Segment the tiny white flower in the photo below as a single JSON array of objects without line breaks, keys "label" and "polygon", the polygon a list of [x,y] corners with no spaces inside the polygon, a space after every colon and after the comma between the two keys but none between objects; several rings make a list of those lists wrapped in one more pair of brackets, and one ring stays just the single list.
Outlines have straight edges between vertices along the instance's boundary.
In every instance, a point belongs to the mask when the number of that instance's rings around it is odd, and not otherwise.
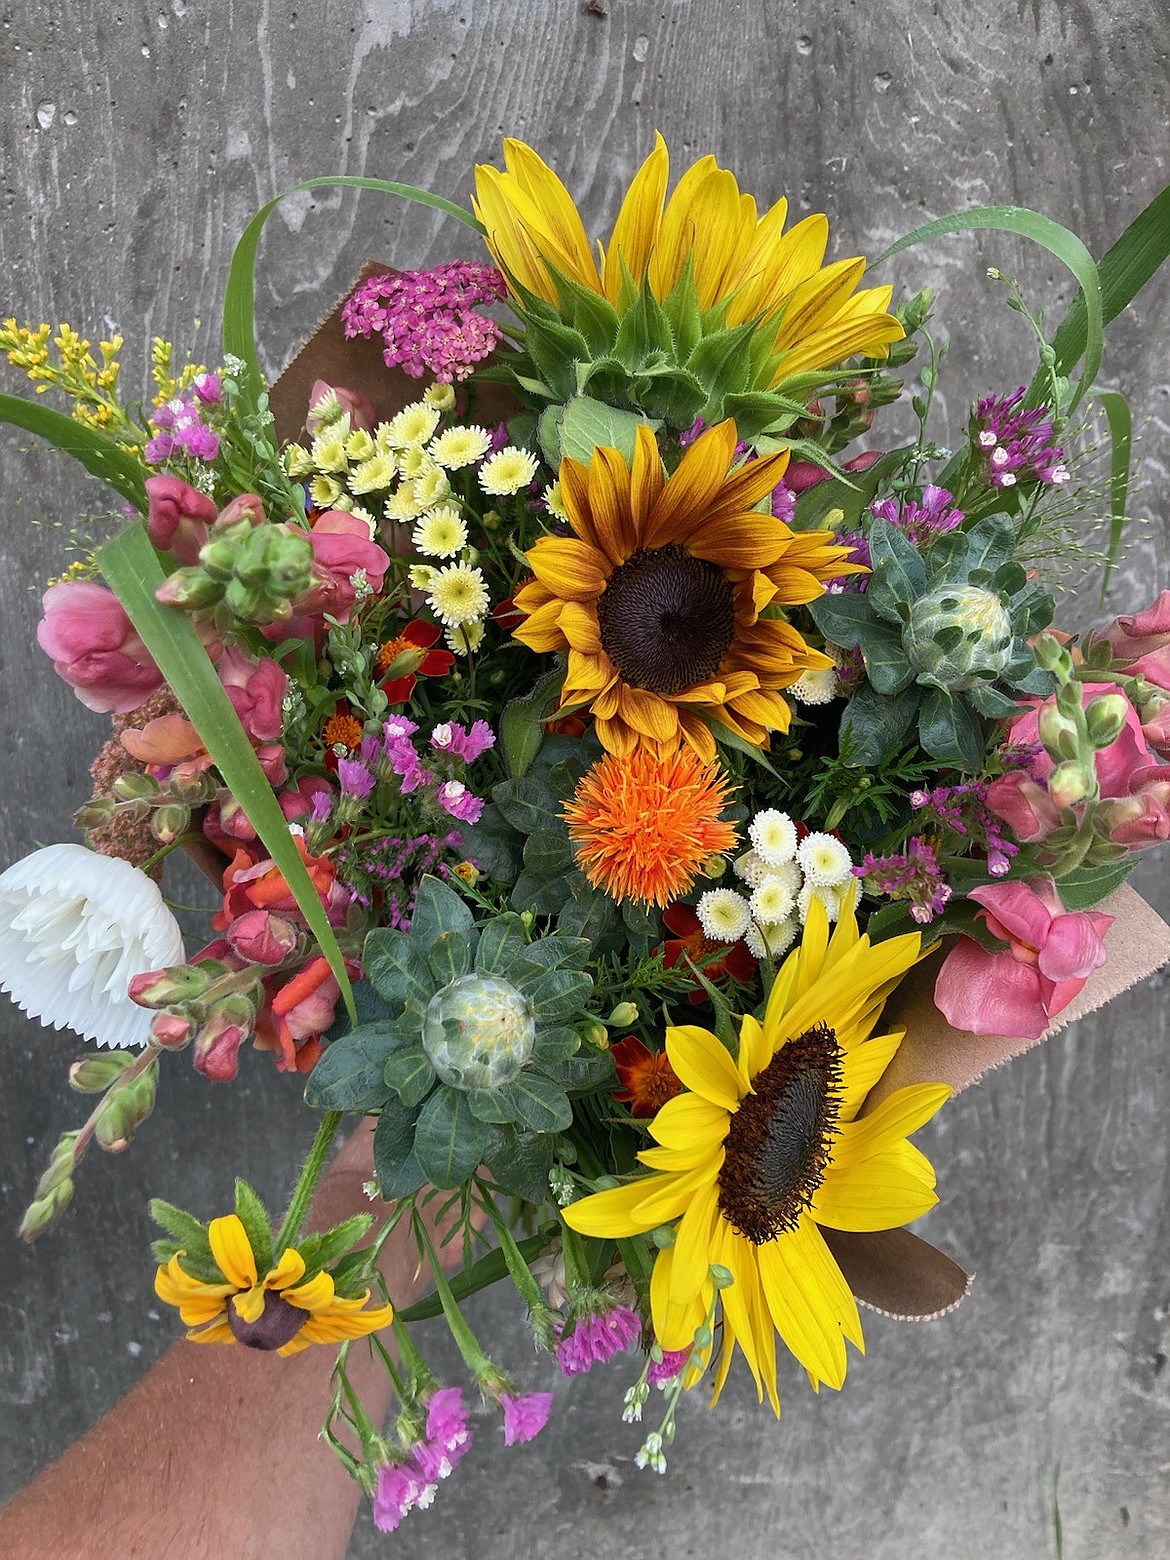
[{"label": "tiny white flower", "polygon": [[441,413],[449,411],[454,407],[456,398],[453,386],[449,383],[433,382],[424,392],[423,400],[426,405]]},{"label": "tiny white flower", "polygon": [[439,411],[420,401],[408,405],[393,418],[388,426],[385,437],[387,442],[398,449],[424,445],[432,438],[439,421]]},{"label": "tiny white flower", "polygon": [[447,646],[455,655],[465,655],[478,650],[484,638],[485,628],[483,619],[445,628],[444,637]]},{"label": "tiny white flower", "polygon": [[744,939],[750,952],[757,958],[768,956],[773,959],[779,959],[795,942],[799,927],[793,917],[776,923],[752,923]]},{"label": "tiny white flower", "polygon": [[415,481],[403,481],[387,499],[385,507],[385,515],[388,520],[398,522],[407,522],[416,519],[424,507],[418,500]]},{"label": "tiny white flower", "polygon": [[346,441],[346,455],[352,461],[363,462],[372,458],[379,453],[372,435],[366,430],[360,429],[352,432]]},{"label": "tiny white flower", "polygon": [[704,935],[713,941],[733,943],[742,938],[750,923],[750,910],[747,900],[733,889],[716,889],[704,893],[699,900],[696,910]]},{"label": "tiny white flower", "polygon": [[445,472],[440,468],[436,468],[416,478],[414,482],[415,497],[417,502],[427,507],[440,503],[450,495],[450,484]]},{"label": "tiny white flower", "polygon": [[542,495],[543,502],[551,515],[556,519],[567,520],[568,515],[564,505],[563,494],[560,479],[558,478],[545,488]]},{"label": "tiny white flower", "polygon": [[778,874],[768,873],[753,890],[750,900],[751,913],[756,922],[773,923],[783,921],[793,912],[796,896],[793,887]]},{"label": "tiny white flower", "polygon": [[795,857],[797,840],[795,824],[789,815],[776,809],[768,809],[757,813],[749,828],[749,837],[756,852],[768,866],[777,866]]},{"label": "tiny white flower", "polygon": [[344,434],[338,429],[331,429],[315,438],[312,444],[310,453],[313,464],[317,471],[325,473],[341,473],[347,471],[349,464],[349,459],[346,452],[346,440],[348,436],[348,429]]},{"label": "tiny white flower", "polygon": [[428,453],[438,465],[450,470],[459,469],[478,461],[490,448],[491,438],[484,429],[476,425],[460,426],[447,429],[435,438],[428,447]]},{"label": "tiny white flower", "polygon": [[479,485],[487,495],[500,496],[513,495],[529,485],[535,477],[537,470],[537,459],[528,451],[516,446],[509,445],[487,459],[479,470]]},{"label": "tiny white flower", "polygon": [[821,832],[810,832],[801,843],[796,854],[796,859],[808,881],[818,886],[839,888],[850,880],[853,863],[847,847],[833,835]]},{"label": "tiny white flower", "polygon": [[433,571],[427,588],[429,606],[441,622],[449,627],[464,626],[482,617],[490,606],[490,599],[483,573],[478,569],[459,563]]},{"label": "tiny white flower", "polygon": [[56,1029],[68,1028],[104,1046],[123,1048],[145,1043],[153,1014],[129,1000],[128,985],[134,975],[184,962],[182,934],[155,881],[121,858],[100,855],[79,845],[62,843],[39,849],[0,874],[0,985],[27,1014]]},{"label": "tiny white flower", "polygon": [[835,667],[825,669],[808,670],[787,690],[797,701],[812,706],[828,704],[839,696],[839,680]]},{"label": "tiny white flower", "polygon": [[362,461],[348,476],[348,484],[351,492],[357,496],[372,492],[383,491],[389,488],[397,473],[397,463],[392,455],[376,454]]},{"label": "tiny white flower", "polygon": [[467,526],[459,510],[453,504],[445,504],[432,509],[420,518],[412,534],[413,546],[425,556],[444,558],[454,557],[467,543]]}]

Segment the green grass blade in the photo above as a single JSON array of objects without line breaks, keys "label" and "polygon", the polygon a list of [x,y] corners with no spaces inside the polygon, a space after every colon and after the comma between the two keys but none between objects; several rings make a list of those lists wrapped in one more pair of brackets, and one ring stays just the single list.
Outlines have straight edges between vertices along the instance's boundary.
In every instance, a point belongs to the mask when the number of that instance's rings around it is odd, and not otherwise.
[{"label": "green grass blade", "polygon": [[290,188],[266,204],[247,225],[234,250],[224,301],[223,322],[223,351],[238,356],[246,364],[254,381],[253,388],[258,390],[261,380],[255,344],[254,311],[255,264],[260,237],[267,220],[283,199],[290,195],[320,187],[340,186],[373,190],[401,197],[443,212],[482,234],[483,227],[471,214],[457,204],[414,186],[359,176],[326,176],[307,180]]},{"label": "green grass blade", "polygon": [[[1169,184],[1130,224],[1102,258],[1098,267],[1102,298],[1103,322],[1107,324],[1120,313],[1155,274],[1170,255],[1170,188]],[[1076,365],[1085,349],[1087,316],[1084,299],[1078,294],[1053,338],[1056,372],[1066,374]]]},{"label": "green grass blade", "polygon": [[140,462],[108,436],[51,407],[17,396],[0,393],[0,421],[33,433],[64,453],[73,457],[91,473],[112,487],[137,509],[143,512],[146,508],[145,473]]},{"label": "green grass blade", "polygon": [[352,1022],[357,1022],[352,989],[336,937],[291,836],[281,808],[190,618],[176,609],[160,605],[154,596],[165,577],[142,522],[137,522],[101,548],[96,557],[104,579],[118,597],[136,629],[201,738],[227,786],[240,803],[296,899],[299,908],[339,984]]},{"label": "green grass blade", "polygon": [[1103,601],[1109,585],[1125,525],[1132,450],[1132,415],[1126,396],[1117,391],[1095,390],[1092,395],[1100,404],[1107,420],[1110,437],[1110,537],[1101,588]]},{"label": "green grass blade", "polygon": [[1029,209],[1011,206],[975,207],[926,223],[897,241],[870,263],[871,270],[898,253],[921,242],[947,234],[985,229],[1021,235],[1039,244],[1063,263],[1077,280],[1083,305],[1081,349],[1067,366],[1083,358],[1082,372],[1070,406],[1070,413],[1090,389],[1100,368],[1103,349],[1104,310],[1102,281],[1090,252],[1079,237],[1055,221]]}]

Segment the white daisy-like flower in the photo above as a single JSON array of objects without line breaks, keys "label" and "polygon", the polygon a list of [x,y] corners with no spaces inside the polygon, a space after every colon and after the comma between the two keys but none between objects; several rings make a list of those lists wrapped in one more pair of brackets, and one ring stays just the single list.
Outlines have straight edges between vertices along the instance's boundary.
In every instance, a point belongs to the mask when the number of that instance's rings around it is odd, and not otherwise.
[{"label": "white daisy-like flower", "polygon": [[561,520],[568,520],[568,515],[564,505],[560,479],[558,478],[544,489],[542,496],[543,501],[550,514],[555,518]]},{"label": "white daisy-like flower", "polygon": [[0,985],[29,1016],[56,1029],[68,1028],[100,1045],[123,1048],[145,1043],[153,1014],[129,1000],[128,985],[134,975],[184,962],[183,936],[157,885],[145,873],[119,858],[100,855],[79,845],[63,843],[39,849],[0,874]]},{"label": "white daisy-like flower", "polygon": [[797,913],[802,923],[806,921],[812,902],[816,899],[822,904],[829,922],[834,922],[838,919],[844,890],[829,886],[815,884],[807,880],[797,896]]},{"label": "white daisy-like flower", "polygon": [[454,627],[468,624],[484,616],[489,606],[490,598],[482,570],[461,563],[448,565],[434,572],[428,587],[428,601],[432,611],[446,626]]},{"label": "white daisy-like flower", "polygon": [[308,476],[314,472],[314,467],[310,453],[302,445],[294,443],[288,446],[284,452],[284,462],[285,468],[289,475],[295,477]]},{"label": "white daisy-like flower", "polygon": [[414,484],[414,490],[416,501],[428,508],[440,503],[450,495],[450,484],[445,472],[437,466],[416,478]]},{"label": "white daisy-like flower", "polygon": [[834,666],[824,669],[806,670],[786,691],[799,702],[812,706],[828,704],[838,697],[840,687],[838,675]]},{"label": "white daisy-like flower", "polygon": [[404,450],[409,447],[425,445],[433,436],[439,421],[439,411],[419,400],[406,406],[393,418],[387,428],[386,439],[395,448]]},{"label": "white daisy-like flower", "polygon": [[717,889],[704,892],[695,909],[705,936],[713,941],[733,943],[742,938],[750,925],[751,917],[748,901],[733,889]]},{"label": "white daisy-like flower", "polygon": [[433,460],[442,467],[451,470],[463,468],[482,458],[490,447],[491,440],[489,434],[479,425],[460,425],[446,430],[435,438],[428,447],[428,452]]},{"label": "white daisy-like flower", "polygon": [[348,483],[351,492],[356,495],[363,495],[370,492],[383,491],[389,488],[397,475],[397,462],[392,455],[376,454],[357,465],[349,474]]},{"label": "white daisy-like flower", "polygon": [[408,572],[409,581],[413,589],[425,591],[430,589],[431,583],[437,572],[432,566],[421,564],[410,565]]},{"label": "white daisy-like flower", "polygon": [[454,388],[450,383],[434,382],[424,392],[423,400],[426,405],[441,413],[448,412],[454,408],[456,399]]},{"label": "white daisy-like flower", "polygon": [[796,853],[797,838],[795,824],[789,815],[776,809],[766,809],[756,814],[749,827],[749,837],[754,850],[768,866],[776,866],[793,859]]},{"label": "white daisy-like flower", "polygon": [[508,445],[488,458],[481,467],[478,476],[480,487],[486,494],[496,496],[507,496],[515,494],[532,483],[537,471],[537,460],[532,453],[517,446]]},{"label": "white daisy-like flower", "polygon": [[747,850],[733,861],[733,870],[736,876],[750,887],[756,887],[768,870],[768,866],[755,850]]},{"label": "white daisy-like flower", "polygon": [[346,440],[348,436],[348,427],[343,433],[340,428],[329,430],[315,438],[311,446],[310,455],[314,469],[323,473],[342,473],[348,470],[349,460],[346,450]]},{"label": "white daisy-like flower", "polygon": [[334,507],[343,494],[343,488],[336,478],[327,476],[317,476],[310,482],[310,494],[316,509],[326,509]]},{"label": "white daisy-like flower", "polygon": [[833,835],[821,832],[810,832],[801,843],[796,853],[796,859],[808,881],[818,886],[837,888],[845,884],[850,880],[853,862],[847,847]]},{"label": "white daisy-like flower", "polygon": [[447,647],[458,656],[477,651],[482,643],[485,632],[485,625],[482,619],[445,629],[444,636]]},{"label": "white daisy-like flower", "polygon": [[796,892],[791,884],[778,874],[770,873],[763,877],[752,893],[750,900],[750,910],[755,921],[765,923],[776,923],[787,919],[792,913],[796,899]]},{"label": "white daisy-like flower", "polygon": [[378,448],[373,437],[367,430],[359,429],[350,433],[345,445],[346,455],[350,461],[362,462],[370,459],[379,453]]},{"label": "white daisy-like flower", "polygon": [[412,541],[417,550],[426,556],[445,558],[451,557],[458,553],[467,542],[467,526],[460,512],[454,505],[445,504],[431,510],[420,518],[412,534]]},{"label": "white daisy-like flower", "polygon": [[397,522],[408,522],[416,519],[425,507],[417,499],[415,482],[404,481],[388,496],[385,507],[386,519]]},{"label": "white daisy-like flower", "polygon": [[438,468],[426,450],[418,446],[411,446],[398,452],[398,466],[403,479],[414,480],[425,478],[434,474]]},{"label": "white daisy-like flower", "polygon": [[314,426],[320,429],[327,429],[338,423],[345,414],[337,391],[331,387],[327,387],[317,399],[310,405],[309,416]]},{"label": "white daisy-like flower", "polygon": [[795,919],[789,918],[779,922],[758,924],[753,922],[745,936],[745,942],[750,952],[759,960],[767,956],[774,960],[782,956],[795,942],[798,932],[798,925]]}]

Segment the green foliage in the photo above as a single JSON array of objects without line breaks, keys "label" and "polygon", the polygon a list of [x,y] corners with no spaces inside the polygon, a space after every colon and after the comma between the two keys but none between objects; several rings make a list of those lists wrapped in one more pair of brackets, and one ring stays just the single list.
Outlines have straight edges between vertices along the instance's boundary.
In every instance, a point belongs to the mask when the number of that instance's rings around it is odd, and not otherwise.
[{"label": "green foliage", "polygon": [[146,511],[145,472],[140,461],[105,434],[40,402],[0,393],[0,422],[34,433],[55,448],[77,460],[89,472],[109,485],[139,512]]}]

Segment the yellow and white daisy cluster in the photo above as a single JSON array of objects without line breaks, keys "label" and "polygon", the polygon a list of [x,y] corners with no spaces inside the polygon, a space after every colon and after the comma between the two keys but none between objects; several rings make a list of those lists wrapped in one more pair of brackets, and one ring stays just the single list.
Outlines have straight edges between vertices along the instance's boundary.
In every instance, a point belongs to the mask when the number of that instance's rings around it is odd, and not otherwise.
[{"label": "yellow and white daisy cluster", "polygon": [[347,510],[369,520],[372,525],[409,525],[411,548],[420,560],[410,570],[411,585],[426,593],[429,608],[443,625],[448,647],[459,655],[474,651],[482,641],[490,600],[486,579],[470,546],[464,501],[452,488],[451,474],[479,463],[477,481],[483,492],[494,495],[514,494],[534,480],[536,461],[528,452],[511,446],[490,455],[491,435],[479,425],[439,426],[455,404],[453,387],[437,382],[390,420],[370,431],[352,428],[351,419],[333,390],[325,393],[311,408],[310,418],[316,432],[310,446],[291,445],[285,455],[289,475],[308,481],[310,495],[316,507]]},{"label": "yellow and white daisy cluster", "polygon": [[756,814],[749,827],[750,849],[734,861],[734,873],[745,888],[719,888],[703,894],[696,908],[704,935],[718,942],[734,942],[742,938],[755,957],[778,957],[793,945],[814,901],[822,905],[830,922],[835,921],[852,877],[853,862],[847,847],[834,835],[817,831],[809,832],[799,843],[795,823],[787,813],[769,808]]}]

